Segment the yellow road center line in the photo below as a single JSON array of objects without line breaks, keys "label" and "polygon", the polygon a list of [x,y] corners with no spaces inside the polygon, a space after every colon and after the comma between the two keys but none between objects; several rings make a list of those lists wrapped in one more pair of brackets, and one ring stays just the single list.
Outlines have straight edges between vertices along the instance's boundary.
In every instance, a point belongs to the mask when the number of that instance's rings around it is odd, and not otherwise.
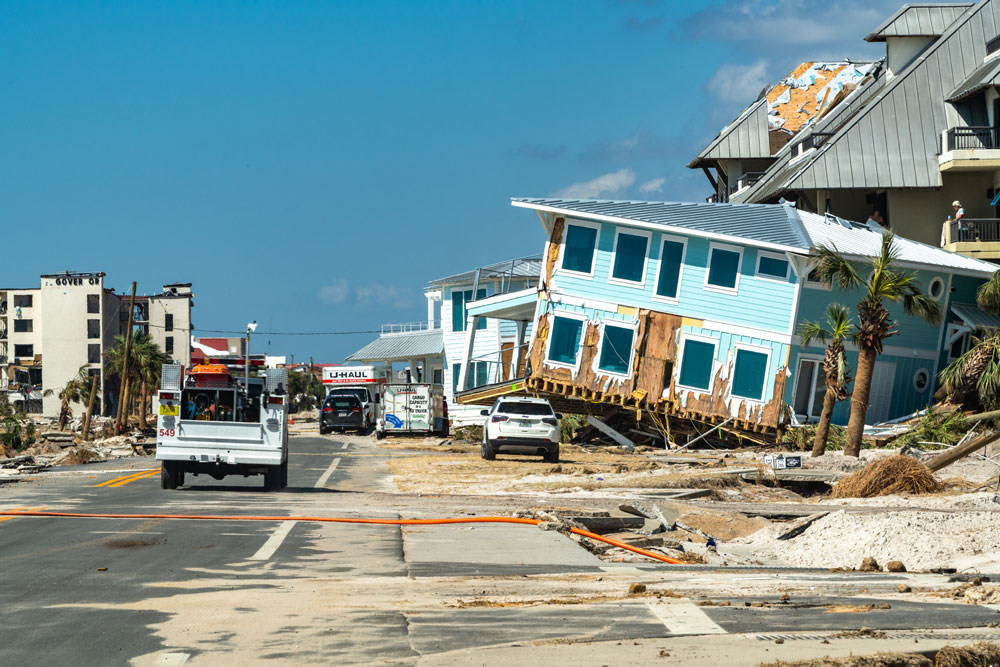
[{"label": "yellow road center line", "polygon": [[152,470],[147,469],[109,480],[93,486],[98,487],[109,486],[125,480],[130,480],[152,472],[156,472],[157,468]]},{"label": "yellow road center line", "polygon": [[109,485],[111,487],[118,487],[123,486],[136,481],[149,478],[154,477],[159,474],[160,470],[152,470],[140,475]]}]

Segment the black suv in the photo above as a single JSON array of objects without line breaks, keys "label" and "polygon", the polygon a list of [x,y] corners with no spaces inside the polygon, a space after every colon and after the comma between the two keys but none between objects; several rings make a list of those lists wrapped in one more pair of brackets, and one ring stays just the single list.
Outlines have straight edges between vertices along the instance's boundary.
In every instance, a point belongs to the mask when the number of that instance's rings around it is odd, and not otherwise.
[{"label": "black suv", "polygon": [[343,394],[335,394],[327,397],[323,404],[320,416],[319,428],[322,435],[333,431],[344,431],[352,429],[364,434],[366,425],[364,419],[361,402],[356,396]]}]

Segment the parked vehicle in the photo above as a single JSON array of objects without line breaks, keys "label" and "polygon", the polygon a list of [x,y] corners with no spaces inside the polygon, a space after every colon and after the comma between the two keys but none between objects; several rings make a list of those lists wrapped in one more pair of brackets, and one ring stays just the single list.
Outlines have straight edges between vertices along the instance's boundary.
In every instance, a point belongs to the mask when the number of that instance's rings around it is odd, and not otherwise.
[{"label": "parked vehicle", "polygon": [[385,384],[382,396],[382,416],[376,428],[376,437],[382,439],[388,433],[402,434],[433,433],[443,436],[448,432],[447,408],[445,403],[443,386],[425,383],[408,383],[404,384]]},{"label": "parked vehicle", "polygon": [[286,392],[287,371],[283,369],[267,369],[262,383],[254,378],[247,386],[242,377],[234,378],[225,364],[196,365],[184,379],[182,366],[175,364],[164,364],[158,397],[156,457],[161,463],[161,487],[170,490],[184,485],[187,472],[193,475],[205,474],[220,480],[229,475],[263,475],[265,490],[276,490],[287,486],[288,431],[287,427],[289,408]]},{"label": "parked vehicle", "polygon": [[[360,401],[364,432],[370,432],[378,422],[381,415],[381,393],[387,379],[387,372],[385,368],[373,366],[332,366],[323,368],[322,382],[327,389],[327,395],[354,396]],[[320,434],[328,433],[321,418],[320,423]]]},{"label": "parked vehicle", "polygon": [[363,435],[369,432],[369,423],[364,412],[361,399],[355,394],[348,391],[341,390],[330,393],[324,401],[320,415],[320,433],[324,434],[334,431],[342,432],[349,430],[356,430]]},{"label": "parked vehicle", "polygon": [[481,449],[482,459],[495,460],[497,453],[533,454],[541,455],[546,462],[559,462],[560,422],[562,416],[554,412],[549,402],[545,399],[522,397],[500,397],[495,402],[491,410],[482,410],[481,414],[487,418],[483,428],[483,438]]}]

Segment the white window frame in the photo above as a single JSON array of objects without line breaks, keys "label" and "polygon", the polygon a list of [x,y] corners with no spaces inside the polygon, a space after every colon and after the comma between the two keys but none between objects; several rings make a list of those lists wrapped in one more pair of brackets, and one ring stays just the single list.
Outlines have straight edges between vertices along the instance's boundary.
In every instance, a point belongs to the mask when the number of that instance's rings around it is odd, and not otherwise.
[{"label": "white window frame", "polygon": [[[566,368],[571,369],[575,372],[579,370],[582,357],[581,350],[586,340],[587,326],[588,321],[585,314],[565,311],[551,311],[552,319],[549,325],[549,329],[547,333],[546,348],[546,352],[543,364],[558,368]],[[567,319],[574,319],[582,322],[581,334],[580,341],[577,348],[576,361],[572,364],[568,364],[564,362],[554,361],[549,358],[552,338],[554,331],[554,317],[561,317]]]},{"label": "white window frame", "polygon": [[[738,400],[756,405],[762,405],[767,402],[766,397],[767,381],[771,366],[772,348],[744,343],[736,343],[733,347],[733,355],[730,367],[728,398]],[[762,387],[761,398],[757,399],[749,398],[735,395],[732,393],[735,377],[735,373],[737,357],[740,350],[745,350],[749,352],[766,354],[767,359],[765,369],[765,374]]]},{"label": "white window frame", "polygon": [[832,291],[832,285],[827,285],[821,282],[809,280],[809,275],[812,271],[817,269],[817,261],[812,261],[807,265],[801,280],[804,287],[812,289],[828,291]]},{"label": "white window frame", "polygon": [[[637,322],[632,322],[613,320],[605,320],[601,322],[597,349],[592,366],[592,370],[597,374],[613,377],[624,378],[631,378],[635,360],[635,347],[638,324]],[[633,338],[629,358],[627,364],[629,371],[623,374],[599,368],[599,366],[605,340],[605,327],[608,325],[623,329],[631,329]]]},{"label": "white window frame", "polygon": [[[652,232],[650,231],[624,227],[616,227],[613,249],[610,259],[608,278],[608,283],[611,284],[636,288],[644,288],[649,261],[649,257],[652,237]],[[646,238],[646,248],[640,281],[635,281],[613,277],[619,239],[622,234],[624,234]]]},{"label": "white window frame", "polygon": [[[593,278],[596,266],[597,257],[602,231],[602,224],[593,222],[574,219],[567,219],[564,226],[561,242],[561,250],[559,259],[557,263],[556,271],[565,275],[582,277]],[[565,258],[566,246],[566,239],[570,226],[577,226],[591,228],[596,230],[596,235],[590,270],[587,272],[582,272],[563,268],[563,263]]]},{"label": "white window frame", "polygon": [[[704,283],[703,286],[705,290],[734,295],[738,293],[744,255],[744,250],[742,246],[710,242],[708,256],[705,269]],[[708,282],[710,273],[713,255],[716,250],[721,250],[739,253],[739,258],[737,267],[735,285],[731,288],[717,285],[713,285]]]},{"label": "white window frame", "polygon": [[[781,283],[787,283],[789,279],[792,268],[788,256],[782,253],[775,253],[762,250],[757,250],[757,259],[755,269],[755,277],[761,279]],[[762,274],[760,270],[760,263],[762,257],[783,261],[786,263],[786,271],[784,277],[779,277],[768,274]]]},{"label": "white window frame", "polygon": [[[684,274],[684,268],[686,260],[686,254],[688,247],[688,239],[684,237],[672,235],[662,234],[659,242],[658,255],[654,277],[652,300],[664,303],[675,304],[679,303]],[[663,246],[665,241],[677,242],[683,244],[678,278],[677,293],[676,297],[669,297],[658,294],[656,290],[659,282],[660,274],[662,268]]]},{"label": "white window frame", "polygon": [[[711,393],[713,389],[715,377],[717,370],[716,365],[718,353],[718,348],[721,343],[720,339],[701,334],[696,334],[686,333],[682,334],[678,357],[679,363],[676,364],[675,373],[675,388],[693,392],[704,393]],[[680,380],[686,346],[688,340],[692,340],[712,344],[714,348],[712,368],[710,372],[710,383],[707,389],[682,385]]]},{"label": "white window frame", "polygon": [[[940,301],[944,297],[946,289],[946,284],[944,279],[940,276],[935,276],[930,280],[928,284],[927,295],[936,301]],[[936,283],[941,283],[941,293],[936,297],[932,295],[932,286]]]},{"label": "white window frame", "polygon": [[[915,391],[923,393],[929,390],[931,386],[931,374],[929,370],[925,368],[918,368],[915,372],[912,379],[912,383]],[[922,389],[918,387],[917,378],[921,373],[925,374],[927,378],[926,386]]]},{"label": "white window frame", "polygon": [[[958,359],[960,357],[951,357],[951,350],[955,342],[962,338],[972,335],[970,330],[966,325],[952,323],[947,325],[945,341],[945,349],[947,353],[949,363]],[[968,348],[963,353],[968,352]]]}]

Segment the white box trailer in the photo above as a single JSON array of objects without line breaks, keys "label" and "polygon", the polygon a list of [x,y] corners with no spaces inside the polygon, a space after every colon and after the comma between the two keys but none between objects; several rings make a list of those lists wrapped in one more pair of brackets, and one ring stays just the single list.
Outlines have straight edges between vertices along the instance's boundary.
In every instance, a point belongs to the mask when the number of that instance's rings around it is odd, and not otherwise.
[{"label": "white box trailer", "polygon": [[383,415],[377,424],[376,434],[379,439],[390,433],[401,434],[435,433],[444,436],[448,434],[448,421],[443,386],[424,383],[407,383],[405,384],[386,384],[383,389],[382,396]]},{"label": "white box trailer", "polygon": [[161,461],[161,488],[172,489],[185,484],[185,474],[205,474],[220,480],[229,475],[263,475],[265,490],[276,490],[287,486],[288,422],[287,370],[267,368],[263,384],[253,383],[246,387],[235,379],[202,383],[192,377],[182,380],[182,367],[176,364],[164,364],[158,402],[156,459]]}]

